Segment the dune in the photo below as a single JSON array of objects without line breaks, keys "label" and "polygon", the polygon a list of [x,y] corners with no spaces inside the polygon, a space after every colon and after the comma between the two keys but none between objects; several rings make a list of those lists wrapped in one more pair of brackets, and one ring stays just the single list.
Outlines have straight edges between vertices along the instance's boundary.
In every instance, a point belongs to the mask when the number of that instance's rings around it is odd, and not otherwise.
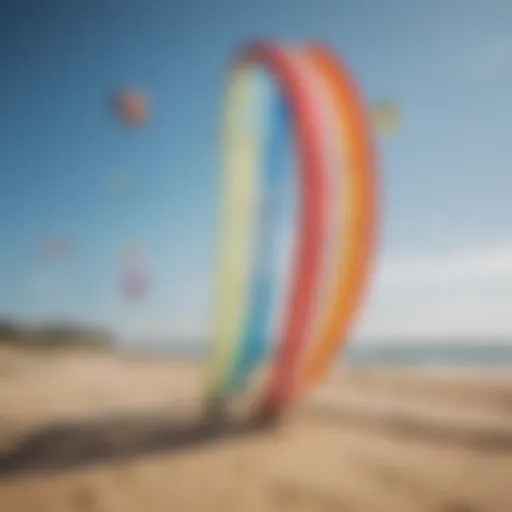
[{"label": "dune", "polygon": [[[279,426],[251,431],[230,431],[211,441],[197,428],[200,411],[201,368],[192,362],[127,356],[113,351],[63,350],[48,352],[1,348],[0,353],[0,511],[145,511],[375,511],[510,512],[512,505],[512,375],[446,372],[439,374],[408,370],[375,368],[345,368],[334,371],[314,393],[300,400]],[[16,471],[7,471],[6,460],[16,460]]]}]

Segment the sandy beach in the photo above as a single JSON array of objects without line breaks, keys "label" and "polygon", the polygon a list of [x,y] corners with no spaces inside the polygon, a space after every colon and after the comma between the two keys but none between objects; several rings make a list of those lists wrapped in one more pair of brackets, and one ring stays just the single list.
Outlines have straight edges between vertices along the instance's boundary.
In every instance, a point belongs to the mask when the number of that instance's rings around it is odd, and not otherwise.
[{"label": "sandy beach", "polygon": [[[512,375],[450,372],[438,373],[378,368],[336,370],[313,395],[303,399],[279,427],[244,435],[226,436],[216,442],[192,443],[177,451],[161,433],[167,419],[196,414],[201,387],[200,369],[195,363],[151,359],[98,350],[22,351],[0,348],[0,508],[1,512],[134,511],[378,511],[508,512],[512,511]],[[98,457],[87,462],[81,453],[101,430],[102,441],[94,440]],[[7,471],[4,462],[18,452],[16,471]],[[117,452],[104,449],[106,445],[118,446]],[[126,456],[111,456],[124,450]]]}]

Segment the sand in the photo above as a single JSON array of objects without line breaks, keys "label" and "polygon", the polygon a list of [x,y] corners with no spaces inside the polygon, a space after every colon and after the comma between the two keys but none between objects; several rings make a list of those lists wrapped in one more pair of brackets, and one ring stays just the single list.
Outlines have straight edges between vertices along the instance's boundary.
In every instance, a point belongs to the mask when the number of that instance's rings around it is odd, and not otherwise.
[{"label": "sand", "polygon": [[[141,451],[126,458],[102,457],[86,464],[78,454],[73,464],[31,468],[29,463],[12,473],[1,472],[2,458],[31,437],[57,424],[86,425],[89,433],[91,418],[128,418],[140,431],[136,435],[145,435],[155,413],[174,418],[186,413],[193,417],[201,387],[200,369],[192,363],[141,358],[99,351],[69,350],[41,352],[0,349],[0,512],[114,511],[125,512],[221,511],[377,511],[512,512],[512,375],[445,372],[441,374],[395,369],[374,368],[337,370],[314,394],[302,400],[279,428],[198,446],[192,444],[179,452],[171,447]],[[108,443],[129,446],[138,437],[114,426]],[[63,429],[47,436],[38,458],[42,461],[48,444],[61,446],[66,435]],[[66,446],[66,457],[75,448]],[[147,418],[143,424],[136,418]]]}]

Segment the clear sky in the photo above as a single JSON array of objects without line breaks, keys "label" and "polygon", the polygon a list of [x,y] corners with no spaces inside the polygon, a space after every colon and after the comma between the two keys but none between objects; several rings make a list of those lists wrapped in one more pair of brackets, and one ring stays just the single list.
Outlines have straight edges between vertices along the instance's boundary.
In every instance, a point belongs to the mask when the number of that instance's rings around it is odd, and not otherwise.
[{"label": "clear sky", "polygon": [[[512,120],[512,3],[506,0],[462,0],[418,2],[403,0],[260,0],[256,2],[225,0],[119,0],[76,2],[65,0],[3,0],[0,9],[0,313],[27,319],[66,318],[93,320],[128,336],[205,336],[210,311],[218,165],[215,139],[227,62],[240,44],[258,37],[294,43],[314,38],[330,45],[349,65],[368,103],[391,98],[400,110],[401,122],[397,135],[378,140],[382,190],[380,248],[370,297],[355,334],[358,339],[477,337],[512,338],[512,200],[511,146]],[[120,250],[133,242],[145,249],[151,281],[150,293],[144,302],[128,305],[119,293],[118,279]],[[113,91],[122,86],[136,86],[150,98],[150,121],[142,130],[126,131],[112,117],[106,100]],[[68,237],[75,247],[75,256],[67,262],[44,262],[37,251],[42,238],[49,236]],[[128,174],[139,185],[139,195],[128,201],[113,192],[110,183],[118,174]]]}]

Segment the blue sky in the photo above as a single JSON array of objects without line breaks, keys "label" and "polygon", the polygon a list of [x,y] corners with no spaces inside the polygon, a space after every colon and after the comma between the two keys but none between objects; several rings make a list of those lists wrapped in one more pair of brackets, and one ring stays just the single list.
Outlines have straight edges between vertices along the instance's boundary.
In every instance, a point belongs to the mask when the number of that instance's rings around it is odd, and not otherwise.
[{"label": "blue sky", "polygon": [[[70,317],[103,323],[125,336],[205,336],[211,299],[218,161],[216,135],[226,68],[234,50],[249,39],[264,38],[294,43],[312,39],[324,41],[348,63],[368,103],[392,98],[403,118],[397,135],[378,140],[382,190],[380,248],[369,300],[355,334],[357,338],[477,336],[512,337],[512,319],[508,313],[512,297],[512,268],[510,138],[512,131],[512,4],[507,1],[460,0],[423,2],[352,0],[262,0],[258,2],[193,0],[181,3],[157,0],[121,0],[77,2],[54,0],[9,0],[0,5],[0,287],[0,313],[31,319]],[[147,253],[152,292],[141,304],[127,304],[119,294],[118,279],[120,249],[135,242]],[[106,101],[114,89],[125,86],[139,87],[150,99],[150,122],[141,130],[125,131],[110,114]],[[67,263],[43,262],[36,251],[44,236],[63,236],[72,240],[77,255]],[[140,186],[140,194],[130,203],[109,190],[109,181],[119,173],[128,173]]]}]

